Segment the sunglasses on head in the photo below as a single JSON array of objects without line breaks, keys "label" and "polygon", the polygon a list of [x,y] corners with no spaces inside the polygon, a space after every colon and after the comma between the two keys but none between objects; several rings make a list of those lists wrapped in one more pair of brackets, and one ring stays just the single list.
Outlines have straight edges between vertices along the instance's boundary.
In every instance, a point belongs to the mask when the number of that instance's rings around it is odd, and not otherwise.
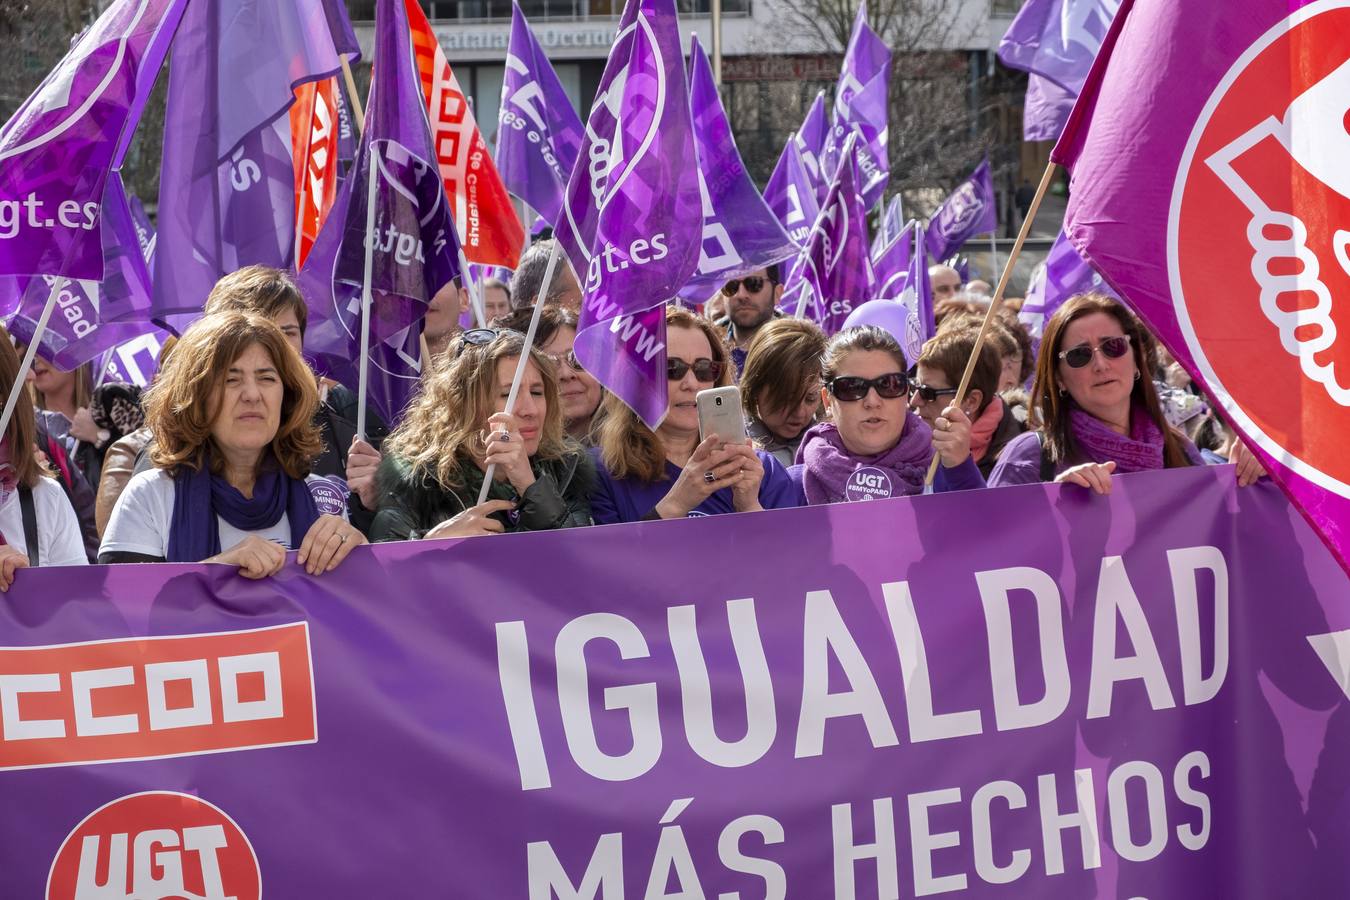
[{"label": "sunglasses on head", "polygon": [[886,399],[895,399],[908,396],[909,384],[906,374],[897,372],[887,374],[871,379],[867,379],[857,376],[837,376],[826,381],[826,387],[837,400],[848,402],[860,401],[865,398],[869,391],[874,388],[880,397]]},{"label": "sunglasses on head", "polygon": [[722,288],[722,293],[729,297],[736,294],[741,284],[744,284],[747,292],[752,294],[757,293],[763,289],[767,280],[764,276],[750,276],[740,279],[732,280],[725,283]]},{"label": "sunglasses on head", "polygon": [[1104,357],[1108,359],[1118,359],[1129,353],[1131,342],[1129,334],[1105,338],[1094,347],[1088,343],[1084,343],[1060,352],[1057,357],[1062,360],[1071,368],[1082,368],[1090,363],[1096,350],[1100,350]]},{"label": "sunglasses on head", "polygon": [[916,383],[911,386],[913,391],[923,402],[930,403],[935,401],[940,397],[957,393],[957,388],[935,388],[922,384]]},{"label": "sunglasses on head", "polygon": [[705,383],[714,383],[720,376],[723,370],[723,363],[709,358],[698,358],[692,364],[676,357],[669,357],[667,363],[668,381],[679,381],[692,369],[696,380]]}]

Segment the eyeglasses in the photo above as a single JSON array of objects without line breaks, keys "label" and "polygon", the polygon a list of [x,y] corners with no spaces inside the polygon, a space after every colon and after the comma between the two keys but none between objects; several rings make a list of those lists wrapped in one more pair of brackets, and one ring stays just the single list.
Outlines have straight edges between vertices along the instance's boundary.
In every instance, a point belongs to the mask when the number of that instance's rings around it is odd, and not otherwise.
[{"label": "eyeglasses", "polygon": [[753,294],[757,293],[763,289],[767,280],[764,276],[750,276],[742,279],[731,280],[725,283],[721,289],[723,294],[729,297],[735,295],[743,283],[747,292]]},{"label": "eyeglasses", "polygon": [[459,336],[459,343],[455,355],[457,359],[470,346],[483,346],[492,342],[505,329],[483,328],[474,328],[463,331]]},{"label": "eyeglasses", "polygon": [[874,388],[880,397],[886,399],[895,399],[908,396],[909,390],[909,383],[905,373],[895,372],[869,379],[856,376],[839,376],[826,381],[826,387],[837,400],[848,402],[860,401],[865,398],[870,390]]},{"label": "eyeglasses", "polygon": [[695,377],[699,382],[708,383],[713,383],[719,378],[724,368],[723,363],[707,358],[698,358],[692,364],[676,357],[669,357],[667,363],[668,381],[679,381],[692,369]]},{"label": "eyeglasses", "polygon": [[565,353],[561,354],[543,354],[548,358],[554,362],[555,366],[560,367],[565,364],[572,369],[576,371],[583,371],[583,367],[571,349]]},{"label": "eyeglasses", "polygon": [[940,397],[951,394],[952,395],[957,394],[957,388],[935,388],[922,384],[916,383],[911,386],[913,391],[924,403],[930,403],[935,401]]},{"label": "eyeglasses", "polygon": [[1108,359],[1118,359],[1124,356],[1129,352],[1131,343],[1130,335],[1120,335],[1105,338],[1094,347],[1088,343],[1084,343],[1060,352],[1057,357],[1063,360],[1071,368],[1082,368],[1090,363],[1096,350],[1100,350],[1104,357]]}]

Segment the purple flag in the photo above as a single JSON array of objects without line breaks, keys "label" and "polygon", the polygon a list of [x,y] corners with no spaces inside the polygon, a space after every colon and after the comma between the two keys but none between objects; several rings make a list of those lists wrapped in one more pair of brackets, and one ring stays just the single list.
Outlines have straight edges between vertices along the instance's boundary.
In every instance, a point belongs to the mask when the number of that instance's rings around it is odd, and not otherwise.
[{"label": "purple flag", "polygon": [[881,250],[897,237],[906,226],[906,221],[903,216],[903,204],[901,196],[898,192],[891,197],[878,220],[878,226],[874,235],[871,250],[874,263]]},{"label": "purple flag", "polygon": [[0,275],[66,275],[75,279],[97,280],[103,277],[103,245],[100,234],[100,206],[110,170],[119,165],[185,5],[185,0],[114,0],[0,131]]},{"label": "purple flag", "polygon": [[688,92],[673,0],[628,0],[586,127],[586,137],[568,184],[566,202],[554,233],[582,281],[584,297],[574,352],[590,372],[654,427],[666,413],[667,397],[663,304],[674,297],[695,271],[699,261],[703,218]]},{"label": "purple flag", "polygon": [[[343,184],[299,276],[310,312],[305,348],[320,370],[354,390],[358,389],[362,299],[367,241],[373,242],[369,398],[389,424],[397,420],[420,379],[420,325],[431,297],[442,286],[459,277],[457,236],[436,160],[419,76],[415,64],[403,0],[378,0],[373,82],[366,108],[366,126],[354,168]],[[366,232],[371,179],[376,178],[374,228],[368,237]]]},{"label": "purple flag", "polygon": [[944,202],[934,214],[928,225],[927,244],[928,253],[935,260],[947,259],[963,246],[969,239],[978,234],[995,232],[997,228],[996,196],[993,187],[989,160],[986,158],[977,168],[969,179],[961,184]]},{"label": "purple flag", "polygon": [[793,242],[799,246],[804,243],[820,210],[820,191],[803,158],[799,144],[794,136],[787,141],[764,191],[764,200],[774,213]]},{"label": "purple flag", "polygon": [[826,179],[832,175],[848,133],[856,132],[860,138],[855,147],[856,159],[864,208],[871,209],[881,198],[889,179],[888,136],[888,94],[891,66],[891,51],[866,22],[866,4],[860,4],[836,89],[830,133],[825,142],[822,164]]},{"label": "purple flag", "polygon": [[792,138],[800,153],[801,159],[817,189],[817,201],[822,200],[833,173],[826,174],[821,163],[821,159],[830,133],[830,127],[823,90],[817,93],[800,127]]},{"label": "purple flag", "polygon": [[1073,108],[1077,94],[1069,91],[1047,78],[1036,73],[1029,73],[1028,85],[1024,101],[1024,141],[1058,140]]},{"label": "purple flag", "polygon": [[[103,278],[99,280],[69,280],[57,296],[57,304],[38,344],[41,355],[63,370],[73,370],[115,346],[155,330],[148,320],[149,276],[119,174],[115,172],[109,175],[102,203]],[[31,343],[55,276],[12,276],[0,279],[0,289],[9,331],[20,341]]]},{"label": "purple flag", "polygon": [[535,37],[518,4],[512,3],[512,27],[503,81],[495,159],[499,174],[508,190],[526,202],[545,222],[556,224],[565,197],[568,178],[576,163],[582,140],[582,124],[552,65]]},{"label": "purple flag", "polygon": [[343,0],[322,0],[325,15],[327,20],[335,51],[353,62],[361,58],[361,48],[353,28],[346,4]]},{"label": "purple flag", "polygon": [[902,290],[897,299],[907,310],[906,332],[902,343],[907,359],[912,365],[918,358],[924,344],[936,334],[935,312],[926,256],[923,250],[925,238],[922,227],[915,222],[914,251],[909,262],[909,271]]},{"label": "purple flag", "polygon": [[289,118],[286,113],[294,99],[293,86],[330,75],[340,67],[322,0],[299,0],[295,2],[234,4],[221,0],[197,0],[189,6],[174,46],[166,112],[158,214],[160,251],[156,256],[153,287],[153,316],[162,323],[197,317],[212,286],[221,276],[251,263],[291,268],[295,249],[295,194]]},{"label": "purple flag", "polygon": [[142,255],[148,269],[153,270],[153,258],[157,235],[141,200],[133,194],[128,196],[129,207],[133,226]]},{"label": "purple flag", "polygon": [[1084,261],[1062,231],[1057,237],[1042,266],[1032,276],[1019,317],[1033,337],[1039,339],[1043,331],[1044,324],[1062,304],[1074,296],[1089,291],[1099,291],[1115,297],[1115,293],[1089,264]]},{"label": "purple flag", "polygon": [[1052,157],[1073,172],[1064,231],[1079,253],[1130,303],[1199,385],[1211,394],[1271,474],[1350,568],[1350,351],[1346,297],[1350,297],[1350,132],[1350,10],[1344,3],[1249,0],[1218,5],[1134,0],[1122,5]]},{"label": "purple flag", "polygon": [[689,86],[700,192],[703,205],[703,227],[699,265],[693,278],[680,290],[679,297],[691,304],[702,303],[726,281],[759,270],[793,256],[797,249],[751,180],[738,151],[713,76],[712,66],[695,35],[689,61]]},{"label": "purple flag", "polygon": [[817,322],[829,334],[837,332],[852,309],[873,298],[875,278],[868,252],[866,213],[856,187],[857,169],[853,151],[857,135],[849,134],[834,180],[812,230],[787,276],[780,305],[788,314],[805,316]]},{"label": "purple flag", "polygon": [[915,247],[915,230],[919,227],[917,222],[910,220],[887,244],[872,255],[876,283],[875,298],[898,300],[909,278]]}]

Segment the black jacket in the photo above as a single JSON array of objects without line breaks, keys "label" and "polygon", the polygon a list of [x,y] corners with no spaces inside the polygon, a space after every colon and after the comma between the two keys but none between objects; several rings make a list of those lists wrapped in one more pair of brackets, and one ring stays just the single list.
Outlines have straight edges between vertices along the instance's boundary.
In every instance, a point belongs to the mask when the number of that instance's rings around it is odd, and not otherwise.
[{"label": "black jacket", "polygon": [[[413,475],[407,461],[387,454],[382,461],[377,479],[380,500],[369,535],[372,542],[420,539],[435,526],[476,505],[484,473],[471,460],[463,460],[464,486],[449,490],[433,478]],[[507,532],[545,530],[591,525],[589,499],[596,482],[594,462],[585,451],[573,451],[556,461],[531,461],[536,481],[520,496],[507,481],[494,481],[487,498],[510,500],[518,504],[512,514],[495,514]]]}]

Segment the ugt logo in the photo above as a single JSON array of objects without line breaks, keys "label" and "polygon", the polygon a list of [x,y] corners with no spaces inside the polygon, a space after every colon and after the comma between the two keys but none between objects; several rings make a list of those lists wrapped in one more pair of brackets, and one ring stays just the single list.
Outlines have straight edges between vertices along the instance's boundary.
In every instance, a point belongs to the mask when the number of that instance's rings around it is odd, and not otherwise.
[{"label": "ugt logo", "polygon": [[[1217,393],[1231,396],[1242,424],[1266,450],[1318,485],[1350,497],[1350,458],[1339,435],[1350,413],[1350,0],[1318,0],[1274,26],[1239,57],[1215,89],[1192,131],[1173,190],[1168,233],[1169,274],[1178,320],[1197,365]],[[1302,408],[1296,429],[1288,428],[1290,404]]]},{"label": "ugt logo", "polygon": [[96,810],[70,832],[53,861],[47,882],[46,900],[169,900],[173,898],[196,898],[200,900],[259,900],[261,892],[260,869],[251,843],[236,823],[217,806],[189,794],[161,791],[126,795]]}]

